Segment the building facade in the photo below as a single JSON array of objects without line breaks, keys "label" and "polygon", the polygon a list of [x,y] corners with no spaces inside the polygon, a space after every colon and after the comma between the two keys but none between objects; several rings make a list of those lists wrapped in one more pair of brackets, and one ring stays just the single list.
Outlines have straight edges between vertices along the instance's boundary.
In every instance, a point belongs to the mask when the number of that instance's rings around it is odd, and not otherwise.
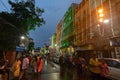
[{"label": "building facade", "polygon": [[[118,29],[120,25],[119,22],[120,21],[119,14],[119,5],[115,5],[115,4],[119,4],[120,2],[119,0],[114,1],[112,0],[83,0],[75,10],[75,25],[76,39],[76,43],[78,47],[80,47],[81,50],[86,51],[91,50],[95,50],[99,55],[100,56],[108,57],[112,57],[111,53],[111,49],[109,42],[111,37],[119,36],[120,34],[120,29]],[[99,10],[102,10],[101,14],[100,12],[99,14]],[[114,53],[112,53],[112,54],[116,54]],[[113,52],[115,51],[114,49]]]},{"label": "building facade", "polygon": [[62,37],[62,33],[61,30],[62,32],[63,21],[62,19],[57,25],[56,30],[56,49],[59,54],[60,50],[60,47],[62,47],[61,42],[61,38],[62,40],[61,35]]},{"label": "building facade", "polygon": [[120,56],[120,18],[120,14],[119,16],[120,10],[120,0],[83,0],[81,3],[77,4],[71,4],[71,5],[63,17],[62,21],[59,22],[61,23],[57,25],[62,27],[57,27],[57,44],[61,43],[59,48],[63,53],[67,53],[71,54],[72,51],[75,52],[71,49],[78,49],[84,53],[84,52],[89,54],[91,51],[95,51],[98,55],[100,57],[110,57],[119,58]]},{"label": "building facade", "polygon": [[73,49],[73,45],[75,44],[75,38],[76,40],[75,36],[75,32],[74,28],[75,30],[74,21],[74,13],[75,7],[78,5],[74,3],[72,4],[71,5],[68,9],[64,16],[63,22],[62,33],[61,40],[62,38],[61,43],[61,48],[64,53],[66,53],[71,54]]}]

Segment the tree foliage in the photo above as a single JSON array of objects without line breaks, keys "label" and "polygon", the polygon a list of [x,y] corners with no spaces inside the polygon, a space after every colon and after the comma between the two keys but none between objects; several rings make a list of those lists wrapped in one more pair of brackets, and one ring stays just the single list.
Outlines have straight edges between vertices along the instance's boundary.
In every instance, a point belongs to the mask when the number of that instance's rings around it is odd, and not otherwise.
[{"label": "tree foliage", "polygon": [[35,29],[36,26],[40,27],[43,23],[45,23],[44,19],[42,18],[40,18],[42,14],[44,11],[44,10],[37,7],[35,7],[35,0],[28,0],[25,2],[26,1],[17,2],[13,2],[10,0],[9,0],[9,4],[10,4],[12,8],[11,7],[12,13],[13,14],[14,14],[16,18],[18,18],[20,21],[21,26],[23,26],[24,30],[27,31],[34,29]]},{"label": "tree foliage", "polygon": [[41,18],[41,16],[44,11],[44,10],[39,8],[35,6],[35,0],[31,0],[16,2],[14,2],[10,0],[8,1],[11,6],[11,11],[10,13],[6,12],[1,12],[0,15],[0,50],[8,50],[15,49],[16,45],[20,43],[19,42],[20,38],[18,38],[22,35],[25,35],[31,30],[35,29],[37,25],[39,27],[46,22],[43,20],[45,19]]},{"label": "tree foliage", "polygon": [[32,51],[33,49],[34,51],[34,43],[32,38],[29,38],[28,50]]},{"label": "tree foliage", "polygon": [[0,50],[8,50],[15,49],[15,48],[19,41],[19,37],[21,33],[22,34],[23,31],[22,30],[20,27],[19,22],[14,16],[15,15],[8,14],[10,13],[3,12],[1,13],[0,14]]}]

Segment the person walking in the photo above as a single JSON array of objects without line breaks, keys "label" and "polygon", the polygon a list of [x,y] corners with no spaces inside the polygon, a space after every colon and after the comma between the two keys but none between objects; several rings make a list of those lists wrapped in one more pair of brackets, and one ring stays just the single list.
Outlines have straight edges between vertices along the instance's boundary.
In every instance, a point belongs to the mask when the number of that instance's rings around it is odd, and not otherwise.
[{"label": "person walking", "polygon": [[[4,58],[0,56],[1,57],[0,60],[0,80],[4,80],[2,79],[6,77],[5,74],[5,69],[6,65],[5,67],[5,62]],[[7,80],[6,78],[5,80]]]},{"label": "person walking", "polygon": [[16,59],[18,60],[15,62],[13,69],[14,68],[13,72],[14,76],[14,79],[12,80],[18,80],[19,79],[20,71],[20,67],[21,63],[20,59]]},{"label": "person walking", "polygon": [[62,78],[65,74],[66,66],[65,61],[63,56],[62,54],[59,58],[60,71],[60,75]]},{"label": "person walking", "polygon": [[108,80],[107,76],[111,73],[110,72],[108,66],[103,58],[100,62],[100,72],[101,80]]},{"label": "person walking", "polygon": [[42,61],[41,56],[38,60],[38,73],[41,73],[43,65],[43,59]]},{"label": "person walking", "polygon": [[35,56],[32,61],[32,66],[33,70],[34,74],[33,72],[33,77],[35,77],[37,75],[38,71],[37,70],[38,68],[37,57]]},{"label": "person walking", "polygon": [[23,59],[22,67],[22,71],[20,76],[19,79],[20,80],[24,78],[26,79],[28,77],[27,73],[29,65],[29,61],[26,55]]},{"label": "person walking", "polygon": [[78,80],[83,80],[83,72],[85,64],[85,59],[80,56],[79,56],[77,60],[75,65],[76,65],[77,74],[78,78]]},{"label": "person walking", "polygon": [[100,64],[98,60],[97,55],[96,53],[93,53],[92,56],[89,61],[90,68],[89,68],[91,73],[92,79],[93,80],[100,80]]}]

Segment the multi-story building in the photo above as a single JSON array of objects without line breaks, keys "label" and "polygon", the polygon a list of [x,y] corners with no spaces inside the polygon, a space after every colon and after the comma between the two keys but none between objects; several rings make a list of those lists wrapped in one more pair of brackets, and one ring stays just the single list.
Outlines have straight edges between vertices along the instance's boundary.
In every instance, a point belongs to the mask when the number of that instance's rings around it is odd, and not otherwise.
[{"label": "multi-story building", "polygon": [[51,38],[51,47],[54,48],[55,48],[56,44],[56,33],[54,33]]},{"label": "multi-story building", "polygon": [[75,25],[76,39],[76,45],[79,46],[83,46],[85,47],[90,46],[86,43],[90,40],[90,25],[89,27],[90,23],[89,18],[90,17],[89,13],[89,9],[88,5],[89,7],[88,1],[84,0],[77,6],[77,8],[75,10]]},{"label": "multi-story building", "polygon": [[120,1],[118,0],[115,1],[111,0],[83,0],[75,10],[75,24],[76,40],[76,45],[81,48],[79,49],[84,51],[93,50],[94,50],[98,52],[101,56],[110,57],[111,55],[112,54],[107,54],[105,53],[109,53],[111,48],[110,47],[109,43],[110,41],[109,39],[112,37],[118,36],[120,35],[120,31],[119,24],[120,26],[119,20],[120,22],[120,15],[119,17],[120,8],[119,10],[120,5],[116,5],[120,3]]},{"label": "multi-story building", "polygon": [[57,27],[57,44],[61,45],[59,47],[61,51],[67,53],[65,52],[71,53],[71,49],[73,49],[73,47],[80,50],[80,51],[84,51],[81,53],[91,53],[91,51],[95,51],[100,55],[98,56],[111,57],[119,58],[120,52],[120,27],[119,29],[120,23],[120,14],[119,16],[120,10],[120,0],[83,0],[79,5],[73,3],[69,8],[63,17],[65,17],[60,22]]},{"label": "multi-story building", "polygon": [[49,49],[50,53],[56,53],[56,33],[55,33],[51,36],[50,40],[50,44]]},{"label": "multi-story building", "polygon": [[61,38],[62,32],[61,34],[63,21],[62,19],[57,25],[56,30],[56,48],[57,52],[60,52],[61,42]]},{"label": "multi-story building", "polygon": [[[62,46],[62,51],[66,53],[67,51],[67,53],[71,53],[72,46],[74,45],[75,39],[75,32],[74,28],[75,30],[74,21],[74,10],[77,5],[77,4],[74,3],[72,4],[71,5],[67,11],[64,16],[63,22],[62,33],[62,37],[60,38],[62,38],[61,42]],[[68,48],[69,47],[71,48]]]}]

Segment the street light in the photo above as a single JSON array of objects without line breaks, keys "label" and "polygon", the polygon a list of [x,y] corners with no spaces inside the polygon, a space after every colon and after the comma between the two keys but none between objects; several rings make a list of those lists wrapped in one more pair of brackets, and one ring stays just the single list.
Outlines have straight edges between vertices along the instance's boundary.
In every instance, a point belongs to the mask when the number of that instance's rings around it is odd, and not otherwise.
[{"label": "street light", "polygon": [[103,9],[99,9],[98,12],[99,13],[103,13]]},{"label": "street light", "polygon": [[103,9],[99,9],[98,11],[99,17],[100,18],[99,21],[102,22],[103,22],[103,18],[104,14],[103,13]]},{"label": "street light", "polygon": [[20,46],[25,46],[24,41],[22,41],[26,38],[23,36],[19,37],[21,38],[20,42]]},{"label": "street light", "polygon": [[102,25],[100,29],[100,25],[96,25],[99,27],[99,31],[102,36],[104,35],[104,30],[103,23],[108,23],[110,21],[108,19],[104,19],[104,15],[103,10],[101,7],[98,11],[98,16],[100,24]]},{"label": "street light", "polygon": [[100,18],[99,21],[102,22],[103,22],[103,18]]},{"label": "street light", "polygon": [[105,18],[104,23],[109,23],[109,21],[110,20],[106,19]]},{"label": "street light", "polygon": [[23,36],[21,36],[21,40],[24,40],[26,38]]}]

